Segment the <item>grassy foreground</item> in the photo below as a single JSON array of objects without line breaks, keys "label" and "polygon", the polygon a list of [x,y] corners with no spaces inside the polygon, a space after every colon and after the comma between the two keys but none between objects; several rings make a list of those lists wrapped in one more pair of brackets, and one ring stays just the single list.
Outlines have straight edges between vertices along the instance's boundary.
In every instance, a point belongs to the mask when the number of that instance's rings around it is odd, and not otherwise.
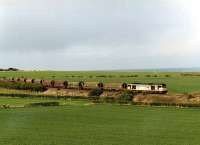
[{"label": "grassy foreground", "polygon": [[144,107],[130,106],[106,105],[84,106],[79,106],[69,105],[71,106],[56,107],[32,108],[10,109],[0,109],[0,130],[1,128],[0,141],[0,145],[199,145],[200,140],[199,136],[200,132],[200,109],[183,109],[170,107],[168,108]]},{"label": "grassy foreground", "polygon": [[57,99],[41,98],[24,98],[14,97],[16,98],[10,97],[2,97],[1,95],[0,100],[0,106],[4,105],[8,105],[12,107],[12,106],[15,107],[22,107],[31,103],[49,102],[59,102],[60,105],[73,105],[71,104],[76,105],[74,104],[80,105],[81,103],[84,104],[89,103],[85,100],[76,100],[66,99],[68,100],[62,99]]},{"label": "grassy foreground", "polygon": [[98,82],[113,83],[134,82],[149,82],[154,83],[152,82],[161,83],[166,83],[168,86],[169,91],[175,93],[183,93],[200,92],[200,73],[189,73],[189,75],[181,75],[184,73],[174,72],[124,72],[106,71],[108,72],[98,71],[85,71],[81,72],[57,71],[29,71],[23,72],[25,71],[21,71],[17,72],[0,72],[0,77],[24,77],[31,78],[46,79],[67,80],[73,82],[73,81],[77,81],[77,82],[81,80],[89,82]]}]

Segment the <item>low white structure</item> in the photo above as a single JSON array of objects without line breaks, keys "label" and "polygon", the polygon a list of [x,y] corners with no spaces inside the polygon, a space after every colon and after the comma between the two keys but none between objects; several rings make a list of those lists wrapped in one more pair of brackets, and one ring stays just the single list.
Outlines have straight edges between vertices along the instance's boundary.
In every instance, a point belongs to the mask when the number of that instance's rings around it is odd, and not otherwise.
[{"label": "low white structure", "polygon": [[160,93],[167,93],[168,89],[167,91],[166,84],[162,84],[150,83],[130,83],[132,84],[127,84],[127,88],[128,90],[132,90],[144,92]]}]

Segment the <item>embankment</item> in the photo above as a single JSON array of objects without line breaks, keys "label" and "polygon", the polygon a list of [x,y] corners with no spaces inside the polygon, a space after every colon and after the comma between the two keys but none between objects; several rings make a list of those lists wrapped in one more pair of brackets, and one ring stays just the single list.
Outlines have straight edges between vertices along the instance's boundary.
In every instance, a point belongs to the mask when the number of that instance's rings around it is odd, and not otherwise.
[{"label": "embankment", "polygon": [[[120,98],[120,96],[123,96],[123,98],[127,99],[129,103],[137,104],[142,105],[148,105],[167,106],[173,106],[194,107],[200,107],[200,93],[180,94],[133,94],[131,98],[132,98],[132,102],[130,99],[129,101],[130,96],[127,98],[125,91],[121,90],[121,91],[104,90],[102,94],[100,95],[98,99],[106,100],[106,99],[110,101],[111,103],[113,102],[117,102]],[[0,96],[22,97],[24,98],[27,97],[46,97],[50,98],[54,97],[58,99],[61,98],[75,98],[73,99],[80,98],[86,99],[90,97],[89,96],[91,90],[68,89],[57,89],[51,88],[44,92],[36,92],[17,90],[4,89],[0,89]]]}]

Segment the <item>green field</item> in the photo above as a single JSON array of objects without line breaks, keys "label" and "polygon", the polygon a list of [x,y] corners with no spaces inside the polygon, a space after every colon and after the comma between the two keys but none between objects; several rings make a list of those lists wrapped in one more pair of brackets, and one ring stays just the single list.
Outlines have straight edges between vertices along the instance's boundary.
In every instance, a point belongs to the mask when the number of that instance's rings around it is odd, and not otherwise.
[{"label": "green field", "polygon": [[5,105],[10,105],[12,108],[12,106],[19,107],[32,103],[47,102],[59,102],[60,105],[70,105],[74,104],[73,105],[77,104],[78,105],[82,104],[86,104],[89,103],[85,100],[77,100],[65,99],[67,100],[63,99],[55,99],[51,98],[53,99],[45,98],[25,98],[13,97],[15,98],[11,97],[2,97],[1,95],[0,100],[0,106]]},{"label": "green field", "polygon": [[77,82],[81,80],[89,82],[98,82],[113,83],[134,82],[151,82],[162,83],[166,83],[168,86],[169,91],[175,93],[183,93],[200,92],[200,73],[196,76],[182,76],[181,73],[175,72],[174,73],[170,72],[120,72],[112,71],[108,72],[104,71],[93,71],[85,72],[87,71],[79,72],[57,71],[32,71],[26,72],[23,71],[19,72],[0,72],[0,77],[25,77],[30,78],[47,79],[52,80],[50,79],[61,80],[67,80],[72,82],[77,81]]},{"label": "green field", "polygon": [[10,109],[0,109],[0,128],[1,132],[0,137],[0,145],[199,145],[200,140],[199,136],[200,132],[200,110],[195,108],[191,109],[183,109],[171,107],[166,108],[126,106],[103,104],[101,105],[88,106],[80,105],[74,105],[55,107],[45,107]]},{"label": "green field", "polygon": [[[79,105],[77,106],[83,105],[87,105],[92,103],[85,99],[63,99],[49,98],[45,98],[25,97],[26,98],[22,97],[16,97],[0,96],[0,108],[3,105],[9,105],[11,107],[24,107],[24,106],[29,104],[32,103],[49,102],[59,102],[60,106],[73,105]],[[1,93],[1,89],[0,91]]]}]

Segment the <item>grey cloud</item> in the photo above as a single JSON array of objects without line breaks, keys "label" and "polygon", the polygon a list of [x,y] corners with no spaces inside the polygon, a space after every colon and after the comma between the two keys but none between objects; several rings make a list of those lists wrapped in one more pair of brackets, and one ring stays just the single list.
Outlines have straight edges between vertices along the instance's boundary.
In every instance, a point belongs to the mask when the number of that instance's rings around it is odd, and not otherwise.
[{"label": "grey cloud", "polygon": [[[139,2],[135,1],[123,1],[119,0],[115,1],[112,0],[108,1],[93,1],[89,0],[84,2],[77,0],[74,2],[70,1],[65,3],[65,5],[58,5],[56,10],[53,5],[50,5],[47,1],[45,6],[37,8],[37,5],[26,8],[18,5],[13,8],[8,8],[4,11],[6,16],[5,23],[5,29],[3,37],[1,40],[1,49],[12,50],[42,50],[49,51],[57,49],[64,49],[79,45],[104,46],[110,47],[110,45],[126,45],[126,44],[134,46],[154,43],[158,37],[160,37],[164,33],[172,28],[182,27],[182,19],[178,20],[179,13],[174,9],[171,8],[169,3],[161,1],[143,1]],[[38,6],[40,3],[38,0]]]},{"label": "grey cloud", "polygon": [[[173,50],[175,47],[179,50],[184,46],[185,48],[190,45],[185,45],[187,40],[191,38],[192,30],[188,14],[180,6],[177,1],[157,0],[83,0],[62,0],[58,1],[54,0],[22,0],[18,3],[11,2],[13,0],[7,0],[11,3],[4,3],[3,9],[0,10],[0,19],[3,23],[0,24],[0,52],[0,57],[4,59],[10,59],[6,62],[0,60],[0,65],[11,64],[25,68],[31,67],[36,68],[44,68],[61,69],[65,68],[76,69],[103,69],[114,68],[118,69],[123,68],[132,68],[161,66],[180,65],[181,60],[183,60],[182,54],[174,55]],[[167,61],[169,57],[171,61]],[[184,54],[184,51],[179,52]],[[166,52],[171,52],[166,54]]]}]

